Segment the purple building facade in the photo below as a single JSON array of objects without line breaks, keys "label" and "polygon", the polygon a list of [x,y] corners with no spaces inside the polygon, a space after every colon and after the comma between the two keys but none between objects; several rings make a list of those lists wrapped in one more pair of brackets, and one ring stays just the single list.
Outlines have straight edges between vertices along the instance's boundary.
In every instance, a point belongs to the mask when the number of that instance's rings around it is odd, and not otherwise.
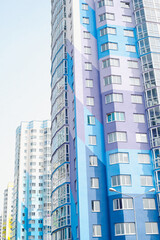
[{"label": "purple building facade", "polygon": [[159,183],[160,179],[159,166],[159,138],[160,130],[158,126],[160,113],[159,102],[160,58],[160,3],[156,0],[127,0],[123,1],[117,0],[102,0],[98,1],[88,0],[53,0],[52,5],[52,39],[51,72],[52,78],[51,83],[52,93],[51,97],[52,107],[51,113],[52,119],[52,240],[73,239],[89,240],[108,239],[146,239],[159,239]]}]

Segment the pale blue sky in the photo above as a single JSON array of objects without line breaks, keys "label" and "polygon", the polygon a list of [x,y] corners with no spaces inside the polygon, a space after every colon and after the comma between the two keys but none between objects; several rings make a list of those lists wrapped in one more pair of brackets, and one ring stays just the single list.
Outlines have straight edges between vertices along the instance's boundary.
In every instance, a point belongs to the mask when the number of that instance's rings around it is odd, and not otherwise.
[{"label": "pale blue sky", "polygon": [[3,190],[13,178],[14,168],[15,144],[15,130],[22,120],[23,121],[50,119],[50,10],[50,0],[0,0],[0,109],[1,113],[0,122],[0,210],[2,209],[3,197]]}]

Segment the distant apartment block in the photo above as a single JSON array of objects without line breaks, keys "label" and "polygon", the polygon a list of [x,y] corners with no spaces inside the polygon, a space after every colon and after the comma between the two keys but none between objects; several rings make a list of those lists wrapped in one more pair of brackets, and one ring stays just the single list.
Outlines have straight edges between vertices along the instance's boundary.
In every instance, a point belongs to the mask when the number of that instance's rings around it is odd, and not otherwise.
[{"label": "distant apartment block", "polygon": [[13,212],[13,183],[9,183],[7,187],[4,191],[4,196],[3,209],[3,213],[2,230],[2,240],[6,240],[11,239],[12,235],[12,228]]},{"label": "distant apartment block", "polygon": [[0,240],[2,240],[2,214],[0,217]]},{"label": "distant apartment block", "polygon": [[29,122],[22,122],[16,131],[15,165],[14,176],[13,210],[13,240],[26,240],[33,239],[37,240],[41,239],[46,240],[51,240],[51,221],[50,217],[51,211],[51,190],[50,192],[51,182],[50,180],[51,176],[51,168],[50,161],[51,155],[50,146],[51,138],[50,121],[33,121]]}]

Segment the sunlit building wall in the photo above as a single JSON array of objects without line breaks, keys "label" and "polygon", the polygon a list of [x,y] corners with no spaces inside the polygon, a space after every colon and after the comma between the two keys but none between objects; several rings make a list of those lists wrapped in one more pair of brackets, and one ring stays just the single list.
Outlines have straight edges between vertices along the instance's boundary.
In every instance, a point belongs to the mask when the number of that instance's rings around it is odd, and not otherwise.
[{"label": "sunlit building wall", "polygon": [[[143,239],[147,240],[160,238],[159,234],[160,158],[160,89],[160,0],[51,0],[52,9],[51,74],[51,118],[52,137],[51,141],[52,187],[52,211],[51,215],[52,223],[52,240],[71,239],[77,240],[106,239]],[[148,191],[155,188],[152,192]]]}]

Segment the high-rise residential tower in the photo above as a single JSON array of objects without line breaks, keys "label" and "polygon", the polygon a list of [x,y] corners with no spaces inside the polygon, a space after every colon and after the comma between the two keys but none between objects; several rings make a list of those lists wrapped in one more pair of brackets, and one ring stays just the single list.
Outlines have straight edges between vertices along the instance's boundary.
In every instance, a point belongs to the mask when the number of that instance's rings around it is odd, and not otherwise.
[{"label": "high-rise residential tower", "polygon": [[10,240],[12,236],[12,228],[13,212],[13,183],[9,183],[7,187],[4,191],[4,195],[3,208],[3,212],[2,229],[2,240]]},{"label": "high-rise residential tower", "polygon": [[50,180],[51,176],[51,172],[50,157],[51,153],[50,148],[51,134],[50,125],[50,121],[33,121],[29,122],[22,122],[20,126],[16,129],[16,138],[15,161],[14,186],[13,203],[13,240],[25,240],[32,239],[39,240],[37,239],[50,240],[52,235],[50,234],[51,226],[50,216],[51,212],[51,194],[50,190],[51,182]]},{"label": "high-rise residential tower", "polygon": [[87,240],[96,239],[130,239],[134,240],[141,239],[159,239],[160,224],[159,220],[160,196],[160,90],[160,0],[52,0],[52,20],[51,87],[52,91],[51,98],[52,106],[51,111],[52,121],[51,125],[52,133],[51,147],[52,181],[52,211],[51,215],[52,227],[52,240],[75,239]]}]

